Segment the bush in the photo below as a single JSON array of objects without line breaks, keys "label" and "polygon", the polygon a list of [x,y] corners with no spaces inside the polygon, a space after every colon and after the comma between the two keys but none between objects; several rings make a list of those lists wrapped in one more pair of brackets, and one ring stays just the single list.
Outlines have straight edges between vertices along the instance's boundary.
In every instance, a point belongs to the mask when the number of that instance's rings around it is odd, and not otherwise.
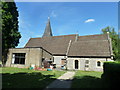
[{"label": "bush", "polygon": [[115,71],[115,73],[119,72],[120,74],[120,62],[105,62],[103,66],[104,70],[105,75],[106,74],[110,73],[114,73]]},{"label": "bush", "polygon": [[120,86],[118,85],[120,82],[120,62],[104,62],[103,69],[104,67],[104,72],[102,76],[102,79],[107,83],[109,83],[109,86],[112,87],[116,87]]}]

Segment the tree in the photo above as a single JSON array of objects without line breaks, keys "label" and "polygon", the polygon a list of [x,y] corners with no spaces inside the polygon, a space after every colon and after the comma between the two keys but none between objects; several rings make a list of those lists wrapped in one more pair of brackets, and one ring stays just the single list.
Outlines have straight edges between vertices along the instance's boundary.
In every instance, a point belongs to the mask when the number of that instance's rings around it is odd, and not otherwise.
[{"label": "tree", "polygon": [[2,2],[2,61],[4,65],[7,59],[7,55],[9,47],[10,48],[14,48],[18,45],[19,41],[19,40],[21,37],[20,31],[19,33],[18,30],[18,13],[17,8],[15,2]]},{"label": "tree", "polygon": [[107,26],[109,27],[107,27],[103,29],[102,30],[103,34],[107,34],[105,33],[109,32],[110,37],[112,41],[112,46],[114,57],[115,60],[118,59],[119,56],[118,51],[118,35],[115,31],[113,27]]},{"label": "tree", "polygon": [[2,18],[1,20],[2,12],[2,3],[0,1],[0,63],[2,59]]},{"label": "tree", "polygon": [[118,32],[118,59],[120,62],[120,29]]}]

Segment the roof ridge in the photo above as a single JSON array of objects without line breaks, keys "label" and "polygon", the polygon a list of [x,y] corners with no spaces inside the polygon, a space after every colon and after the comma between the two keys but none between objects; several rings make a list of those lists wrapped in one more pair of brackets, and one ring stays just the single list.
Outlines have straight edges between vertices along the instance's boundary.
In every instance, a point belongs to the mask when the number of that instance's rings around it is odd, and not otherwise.
[{"label": "roof ridge", "polygon": [[72,36],[77,34],[68,34],[70,35],[65,35],[53,36],[54,37],[66,36]]},{"label": "roof ridge", "polygon": [[107,34],[93,34],[95,35],[90,35],[78,36],[81,37],[92,36],[96,36],[105,35]]},{"label": "roof ridge", "polygon": [[91,42],[100,41],[109,41],[105,39],[106,40],[88,40],[84,41],[86,40],[82,40],[80,41],[80,40],[76,42],[90,42],[93,41]]},{"label": "roof ridge", "polygon": [[73,36],[77,34],[71,34],[69,35],[62,35],[49,37],[42,37],[30,38],[31,39],[36,39],[47,38],[57,37],[68,36]]},{"label": "roof ridge", "polygon": [[29,38],[32,39],[41,39],[43,37],[37,37],[35,38]]},{"label": "roof ridge", "polygon": [[[79,36],[77,37],[82,37],[91,36],[95,36],[106,35],[104,34],[94,34],[96,35],[91,35]],[[70,35],[65,35],[53,36],[51,37],[56,37],[69,36],[73,36],[77,34],[68,34]],[[36,37],[35,38],[31,38],[29,39],[34,39],[47,38],[51,38],[49,37]]]}]

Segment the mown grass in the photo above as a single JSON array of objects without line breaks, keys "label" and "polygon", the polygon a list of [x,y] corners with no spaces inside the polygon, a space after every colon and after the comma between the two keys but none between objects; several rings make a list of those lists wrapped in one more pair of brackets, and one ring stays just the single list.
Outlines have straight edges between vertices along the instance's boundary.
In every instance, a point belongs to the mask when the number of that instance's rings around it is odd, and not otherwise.
[{"label": "mown grass", "polygon": [[3,84],[2,88],[44,88],[53,81],[64,73],[66,72],[64,71],[55,71],[57,70],[49,71],[39,71],[31,70],[20,68],[13,68],[9,67],[11,68],[2,68],[2,73],[1,71],[2,75],[2,86]]},{"label": "mown grass", "polygon": [[102,72],[86,71],[76,71],[76,73],[73,80],[72,84],[72,88],[103,88],[103,84],[101,83],[103,83],[101,79]]}]

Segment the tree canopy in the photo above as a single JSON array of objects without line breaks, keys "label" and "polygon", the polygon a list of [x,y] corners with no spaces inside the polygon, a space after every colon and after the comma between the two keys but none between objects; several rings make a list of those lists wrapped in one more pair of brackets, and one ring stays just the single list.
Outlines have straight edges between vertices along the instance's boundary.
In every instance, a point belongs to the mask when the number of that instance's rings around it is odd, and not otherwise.
[{"label": "tree canopy", "polygon": [[18,15],[19,17],[17,9],[15,2],[2,2],[2,56],[4,61],[6,59],[4,58],[8,55],[7,54],[9,48],[14,48],[18,45],[19,41],[19,40],[21,37],[21,35],[19,31],[18,30]]},{"label": "tree canopy", "polygon": [[115,60],[118,59],[119,56],[118,51],[118,34],[116,33],[114,28],[109,26],[103,29],[102,30],[103,34],[107,34],[105,33],[109,32],[110,37],[112,41],[112,46],[114,57]]}]

